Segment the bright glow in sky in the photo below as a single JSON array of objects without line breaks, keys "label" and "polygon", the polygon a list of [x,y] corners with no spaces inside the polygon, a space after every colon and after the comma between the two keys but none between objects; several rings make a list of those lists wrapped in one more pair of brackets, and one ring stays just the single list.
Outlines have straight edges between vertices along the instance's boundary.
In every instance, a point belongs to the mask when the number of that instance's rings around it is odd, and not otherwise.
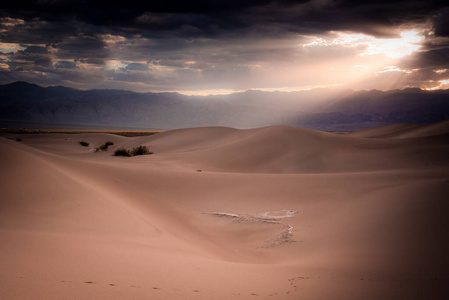
[{"label": "bright glow in sky", "polygon": [[445,79],[443,80],[439,80],[434,87],[426,88],[424,89],[427,90],[433,90],[444,89],[448,89],[449,87],[449,79]]},{"label": "bright glow in sky", "polygon": [[[407,86],[406,76],[412,77],[416,69],[404,67],[403,61],[410,59],[414,55],[420,52],[425,40],[422,29],[403,30],[397,38],[378,38],[366,34],[334,31],[320,37],[314,37],[306,43],[301,46],[313,59],[318,52],[320,60],[310,67],[319,70],[314,76],[322,81],[322,85],[329,86],[339,84],[348,88],[361,89],[378,89],[383,90],[403,88]],[[446,71],[441,69],[438,74],[442,74]]]},{"label": "bright glow in sky", "polygon": [[219,95],[225,95],[234,93],[239,92],[244,92],[244,90],[239,90],[221,89],[215,89],[211,90],[202,90],[182,91],[167,91],[170,92],[175,92],[188,96],[200,96]]},{"label": "bright glow in sky", "polygon": [[117,69],[126,67],[127,64],[118,60],[110,60],[106,62],[105,67],[106,70],[117,70]]},{"label": "bright glow in sky", "polygon": [[[333,84],[331,85],[324,85],[302,86],[289,87],[271,88],[267,88],[257,87],[252,90],[255,90],[269,92],[277,92],[275,91],[284,92],[290,92],[303,91],[321,88],[327,88],[338,87],[342,84]],[[217,89],[211,90],[203,90],[181,91],[167,91],[170,92],[176,92],[184,95],[191,96],[198,96],[219,95],[223,95],[240,92],[244,92],[245,90],[218,89]]]},{"label": "bright glow in sky", "polygon": [[407,32],[403,32],[400,34],[401,38],[391,39],[374,39],[367,42],[368,47],[366,51],[360,55],[368,55],[383,54],[391,58],[401,58],[407,55],[409,55],[413,52],[418,51],[421,46],[420,44],[424,38],[418,35],[418,32],[414,31],[409,31]]},{"label": "bright glow in sky", "polygon": [[364,34],[354,34],[338,32],[334,32],[332,33],[338,36],[334,38],[318,38],[310,43],[304,45],[304,47],[319,46],[336,46],[359,47],[363,50],[358,54],[362,56],[367,55],[375,55],[382,54],[390,58],[400,58],[410,54],[415,51],[418,51],[421,46],[420,44],[424,38],[416,31],[412,30],[403,32],[400,34],[401,38],[380,39]]},{"label": "bright glow in sky", "polygon": [[[181,80],[186,84],[183,89],[163,88],[158,91],[172,91],[187,95],[222,95],[252,89],[267,91],[298,91],[311,89],[344,86],[352,88],[379,89],[399,88],[396,84],[403,73],[409,75],[412,71],[398,67],[399,60],[419,50],[424,39],[418,30],[402,31],[397,38],[378,38],[365,34],[334,31],[325,36],[305,40],[298,46],[293,39],[264,42],[260,46],[267,51],[254,52],[247,43],[223,44],[214,48],[214,56],[209,55],[209,48],[195,50],[191,53],[187,52],[179,58],[169,61],[162,59],[147,61],[142,60],[132,62],[116,59],[108,60],[104,66],[105,70],[116,72],[111,82],[118,84],[128,85],[127,78],[134,80],[147,76],[149,84],[155,80]],[[110,35],[103,37],[111,47],[123,47],[124,38]],[[191,83],[205,83],[196,89],[189,88]],[[276,55],[276,51],[283,51],[285,55]],[[232,59],[228,62],[221,64],[220,60]],[[148,83],[142,79],[142,88]],[[116,56],[120,56],[119,51]]]},{"label": "bright glow in sky", "polygon": [[[253,89],[267,91],[298,91],[316,88],[329,88],[343,86],[369,89],[373,88],[382,89],[397,88],[401,74],[411,74],[412,71],[398,67],[397,63],[406,56],[418,51],[425,38],[416,30],[402,31],[399,38],[377,38],[368,35],[334,31],[327,37],[314,37],[312,41],[298,46],[306,51],[307,59],[298,58],[289,62],[282,66],[267,64],[267,62],[260,62],[257,68],[252,68],[251,75],[257,81],[273,85],[271,87],[260,85],[249,87]],[[191,95],[225,94],[247,89],[244,87],[235,89],[216,89],[180,91],[175,91],[182,94]],[[189,66],[191,62],[186,60],[185,65]],[[287,81],[291,85],[284,85]]]}]

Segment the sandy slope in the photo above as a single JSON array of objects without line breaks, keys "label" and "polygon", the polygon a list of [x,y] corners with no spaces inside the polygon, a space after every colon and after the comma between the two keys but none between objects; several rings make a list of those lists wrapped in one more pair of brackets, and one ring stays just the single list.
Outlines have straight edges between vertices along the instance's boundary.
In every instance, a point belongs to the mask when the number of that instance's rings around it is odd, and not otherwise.
[{"label": "sandy slope", "polygon": [[[7,135],[0,139],[0,178],[1,186],[0,215],[0,287],[2,298],[13,299],[447,299],[449,270],[447,238],[449,226],[448,192],[449,174],[449,127],[447,122],[424,127],[399,127],[400,134],[394,134],[397,128],[380,128],[349,135],[338,135],[284,126],[242,130],[215,127],[175,130],[146,137],[127,138],[108,134],[63,134],[21,135],[21,143],[14,140],[19,136]],[[127,158],[110,156],[116,147],[131,148],[138,145],[147,145],[155,155]],[[109,151],[97,153],[90,151],[108,141],[115,143]],[[79,141],[90,142],[90,147],[80,147]]]},{"label": "sandy slope", "polygon": [[348,134],[353,137],[359,137],[382,138],[411,138],[424,137],[447,134],[449,125],[449,120],[425,125],[409,124],[396,124],[373,128],[362,130],[355,132]]}]

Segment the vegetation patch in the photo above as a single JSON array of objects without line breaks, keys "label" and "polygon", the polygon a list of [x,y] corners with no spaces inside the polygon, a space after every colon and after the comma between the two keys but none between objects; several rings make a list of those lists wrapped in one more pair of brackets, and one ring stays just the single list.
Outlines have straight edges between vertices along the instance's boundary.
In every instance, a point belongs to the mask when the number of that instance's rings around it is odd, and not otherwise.
[{"label": "vegetation patch", "polygon": [[147,146],[139,146],[130,150],[123,148],[119,148],[115,150],[114,155],[115,156],[124,156],[128,157],[140,155],[150,155],[154,153],[150,151],[149,150]]},{"label": "vegetation patch", "polygon": [[79,144],[84,147],[88,147],[89,145],[89,143],[84,141],[79,141]]},{"label": "vegetation patch", "polygon": [[124,148],[119,148],[114,151],[114,156],[123,156],[128,157],[132,156],[129,150],[128,150]]},{"label": "vegetation patch", "polygon": [[150,152],[147,146],[139,146],[132,149],[131,152],[133,156],[140,155],[149,155],[154,153],[152,152]]},{"label": "vegetation patch", "polygon": [[106,142],[106,143],[95,149],[95,152],[103,151],[107,151],[110,145],[111,146],[115,144],[112,142]]}]

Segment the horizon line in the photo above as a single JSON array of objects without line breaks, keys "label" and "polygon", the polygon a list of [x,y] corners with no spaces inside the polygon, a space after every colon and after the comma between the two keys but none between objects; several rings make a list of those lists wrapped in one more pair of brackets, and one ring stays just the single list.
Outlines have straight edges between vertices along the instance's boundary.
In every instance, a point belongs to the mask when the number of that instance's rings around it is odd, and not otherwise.
[{"label": "horizon line", "polygon": [[363,89],[355,90],[350,88],[346,88],[341,84],[323,85],[292,87],[270,88],[252,88],[239,90],[225,89],[188,90],[160,90],[140,91],[136,91],[124,89],[112,88],[81,88],[62,85],[42,85],[32,82],[19,80],[8,83],[2,84],[2,86],[20,83],[24,83],[45,88],[53,88],[60,87],[72,89],[80,91],[107,90],[123,91],[144,94],[150,93],[153,94],[159,94],[170,93],[179,94],[185,96],[197,96],[201,97],[212,96],[223,96],[248,92],[255,91],[271,93],[279,92],[280,93],[289,93],[309,91],[322,89],[337,90],[349,90],[354,92],[379,91],[385,92],[392,91],[401,91],[411,89],[417,89],[428,92],[441,91],[448,91],[449,89],[437,88],[439,89],[432,88],[432,89],[417,87],[419,86],[408,86],[401,89],[393,89],[387,90],[372,88],[374,89]]}]

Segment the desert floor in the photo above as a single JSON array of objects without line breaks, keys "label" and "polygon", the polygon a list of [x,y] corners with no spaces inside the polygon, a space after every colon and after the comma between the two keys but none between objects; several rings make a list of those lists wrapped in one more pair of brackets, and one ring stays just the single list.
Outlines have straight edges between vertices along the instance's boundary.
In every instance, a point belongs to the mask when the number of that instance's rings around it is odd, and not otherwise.
[{"label": "desert floor", "polygon": [[[394,125],[341,135],[284,126],[276,126],[246,130],[216,127],[173,130],[149,136],[127,137],[104,133],[0,134],[0,291],[2,299],[353,299],[449,299],[449,121],[425,126],[409,125]],[[118,157],[112,155],[116,148],[129,148],[146,145],[154,155]],[[114,142],[107,151],[93,152],[105,142]],[[80,146],[80,140],[89,143],[88,147]]]}]

